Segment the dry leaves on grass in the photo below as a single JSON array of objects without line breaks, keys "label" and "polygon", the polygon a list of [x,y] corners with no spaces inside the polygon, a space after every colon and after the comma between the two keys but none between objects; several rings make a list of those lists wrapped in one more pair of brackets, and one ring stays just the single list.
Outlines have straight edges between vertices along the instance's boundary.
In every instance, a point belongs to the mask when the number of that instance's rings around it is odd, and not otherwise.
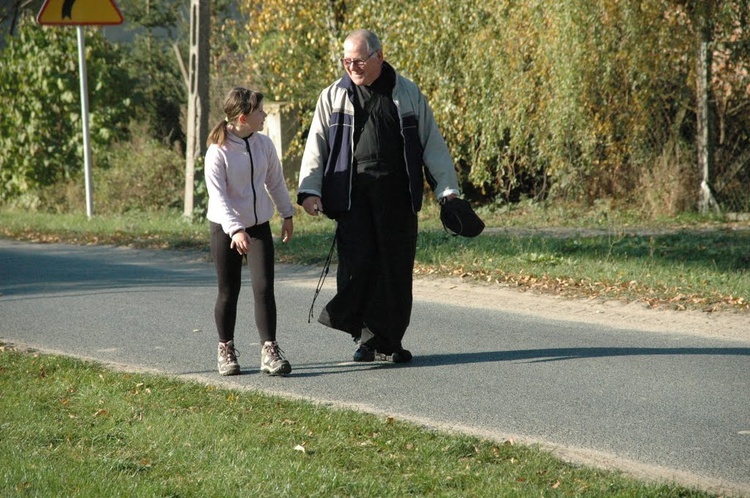
[{"label": "dry leaves on grass", "polygon": [[652,308],[667,307],[678,311],[691,309],[712,312],[723,310],[750,310],[750,303],[746,298],[722,295],[717,293],[710,296],[705,296],[693,293],[683,292],[676,288],[656,289],[635,281],[621,282],[606,282],[538,275],[510,274],[502,271],[488,272],[481,270],[467,270],[462,267],[451,269],[442,265],[438,267],[416,264],[414,272],[416,275],[453,276],[493,284],[506,285],[523,290],[531,290],[545,294],[551,294],[569,298],[602,298],[641,302]]}]

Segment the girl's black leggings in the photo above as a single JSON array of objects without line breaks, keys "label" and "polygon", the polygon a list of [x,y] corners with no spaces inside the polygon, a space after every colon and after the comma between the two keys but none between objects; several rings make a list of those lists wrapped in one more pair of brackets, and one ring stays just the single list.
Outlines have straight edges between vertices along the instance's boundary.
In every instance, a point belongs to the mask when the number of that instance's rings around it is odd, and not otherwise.
[{"label": "girl's black leggings", "polygon": [[[247,259],[251,277],[251,282],[254,299],[254,309],[255,321],[261,343],[276,340],[277,312],[274,291],[274,247],[270,226],[267,222],[245,229],[251,239],[251,244]],[[214,311],[219,340],[223,342],[234,339],[238,300],[241,286],[242,256],[234,249],[230,249],[231,237],[224,233],[220,224],[210,222],[211,237],[210,244],[218,279],[218,293]]]}]

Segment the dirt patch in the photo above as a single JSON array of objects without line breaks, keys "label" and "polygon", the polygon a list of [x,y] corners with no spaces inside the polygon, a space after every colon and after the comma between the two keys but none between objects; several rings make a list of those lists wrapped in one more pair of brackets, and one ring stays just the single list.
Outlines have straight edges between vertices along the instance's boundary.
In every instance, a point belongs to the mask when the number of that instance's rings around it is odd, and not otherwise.
[{"label": "dirt patch", "polygon": [[496,284],[483,284],[458,278],[444,278],[422,277],[414,280],[414,293],[415,299],[481,309],[494,309],[552,319],[604,325],[609,327],[665,333],[679,333],[737,341],[750,341],[750,312],[725,311],[715,312],[662,310],[650,308],[644,304],[636,302],[606,301],[599,299],[573,299],[515,289]]}]

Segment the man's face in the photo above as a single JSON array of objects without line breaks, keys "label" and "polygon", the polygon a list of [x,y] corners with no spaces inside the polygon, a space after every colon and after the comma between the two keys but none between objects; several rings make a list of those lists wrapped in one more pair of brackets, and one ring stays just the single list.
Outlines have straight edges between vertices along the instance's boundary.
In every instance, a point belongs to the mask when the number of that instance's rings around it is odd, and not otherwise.
[{"label": "man's face", "polygon": [[347,40],[344,45],[344,51],[342,63],[347,73],[355,85],[370,85],[378,78],[381,72],[383,59],[382,51],[376,51],[368,53],[366,44],[360,40]]}]

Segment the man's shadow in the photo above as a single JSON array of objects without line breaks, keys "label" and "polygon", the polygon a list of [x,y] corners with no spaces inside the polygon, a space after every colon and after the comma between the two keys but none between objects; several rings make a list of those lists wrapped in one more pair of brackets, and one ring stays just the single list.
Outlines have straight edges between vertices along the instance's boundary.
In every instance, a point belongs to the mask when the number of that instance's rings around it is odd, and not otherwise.
[{"label": "man's shadow", "polygon": [[395,368],[416,368],[446,366],[478,363],[517,362],[533,363],[630,356],[694,356],[698,355],[719,356],[750,356],[750,348],[735,347],[717,348],[695,348],[687,347],[665,348],[617,347],[579,347],[577,348],[557,348],[495,351],[416,355],[410,363],[396,364],[385,362],[358,363],[354,362],[321,362],[296,365],[292,376],[305,377],[351,373],[355,371]]},{"label": "man's shadow", "polygon": [[750,348],[737,347],[715,348],[672,347],[668,348],[617,347],[578,347],[574,348],[556,348],[496,351],[464,353],[438,354],[419,356],[408,366],[418,367],[517,361],[529,362],[533,363],[597,358],[631,356],[689,356],[698,355],[721,356],[750,356]]}]

